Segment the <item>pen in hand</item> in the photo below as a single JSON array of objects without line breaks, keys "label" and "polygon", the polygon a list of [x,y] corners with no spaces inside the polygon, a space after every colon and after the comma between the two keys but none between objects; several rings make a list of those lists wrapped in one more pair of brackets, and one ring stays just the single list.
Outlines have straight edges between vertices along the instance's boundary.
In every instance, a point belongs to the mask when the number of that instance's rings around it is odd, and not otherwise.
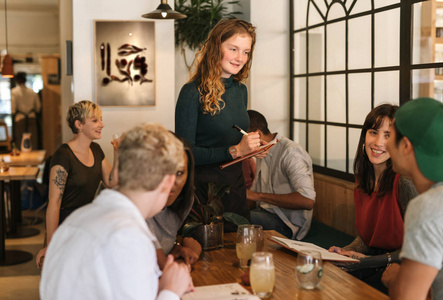
[{"label": "pen in hand", "polygon": [[237,125],[234,124],[232,127],[244,135],[248,135],[248,133],[246,132]]}]

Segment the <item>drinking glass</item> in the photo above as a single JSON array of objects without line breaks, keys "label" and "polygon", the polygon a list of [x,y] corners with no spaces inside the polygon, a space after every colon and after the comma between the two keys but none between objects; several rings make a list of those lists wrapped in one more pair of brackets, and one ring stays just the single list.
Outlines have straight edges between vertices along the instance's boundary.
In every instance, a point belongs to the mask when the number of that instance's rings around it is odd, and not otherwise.
[{"label": "drinking glass", "polygon": [[296,262],[296,267],[295,274],[298,280],[301,287],[305,289],[312,289],[316,288],[319,284],[323,274],[323,264],[320,252],[316,251],[304,251],[299,253]]},{"label": "drinking glass", "polygon": [[253,225],[256,231],[257,246],[256,249],[257,252],[260,252],[264,250],[264,238],[263,227],[260,225]]},{"label": "drinking glass", "polygon": [[273,259],[273,255],[271,253],[263,252],[255,252],[252,256],[250,271],[250,281],[252,290],[254,294],[261,298],[267,298],[271,296],[273,291],[275,280],[275,271]]},{"label": "drinking glass", "polygon": [[252,259],[252,255],[256,250],[257,245],[256,240],[256,231],[253,225],[239,225],[237,230],[236,249],[237,256],[239,259],[239,263],[241,268],[247,268],[248,260]]},{"label": "drinking glass", "polygon": [[114,148],[118,150],[120,144],[122,139],[123,135],[122,133],[117,133],[112,135],[112,142],[111,142],[114,147]]}]

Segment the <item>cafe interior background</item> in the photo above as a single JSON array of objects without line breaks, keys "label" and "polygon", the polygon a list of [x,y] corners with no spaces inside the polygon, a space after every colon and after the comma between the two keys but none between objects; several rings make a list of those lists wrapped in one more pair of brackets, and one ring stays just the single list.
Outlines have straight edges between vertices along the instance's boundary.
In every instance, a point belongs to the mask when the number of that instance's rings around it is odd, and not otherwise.
[{"label": "cafe interior background", "polygon": [[[443,100],[443,1],[431,0],[346,0],[333,2],[332,0],[240,0],[240,6],[227,5],[228,9],[243,12],[239,17],[253,23],[257,28],[257,40],[250,77],[247,82],[250,108],[264,113],[269,122],[270,129],[292,138],[306,148],[313,159],[317,196],[314,212],[314,218],[348,234],[355,235],[354,221],[352,164],[361,126],[367,113],[375,106],[384,102],[398,104],[420,96],[428,96]],[[0,48],[3,59],[8,53],[14,61],[14,72],[24,71],[28,72],[28,83],[37,92],[42,89],[43,118],[43,147],[49,156],[62,142],[70,140],[71,133],[64,120],[67,107],[73,103],[84,99],[95,100],[94,21],[149,21],[140,16],[157,8],[160,0],[21,0],[7,1],[7,12],[4,8],[5,0],[0,0]],[[135,106],[102,107],[105,126],[99,143],[108,158],[112,157],[111,136],[122,132],[141,122],[159,122],[173,131],[175,103],[181,87],[188,79],[188,71],[181,52],[174,42],[174,20],[151,20],[155,25],[155,106]],[[10,127],[10,79],[0,78],[0,116]],[[194,52],[186,50],[187,60],[192,61]],[[69,63],[72,63],[72,75],[67,75]],[[174,1],[170,0],[168,4],[174,8]],[[6,27],[8,40],[6,49]]]}]

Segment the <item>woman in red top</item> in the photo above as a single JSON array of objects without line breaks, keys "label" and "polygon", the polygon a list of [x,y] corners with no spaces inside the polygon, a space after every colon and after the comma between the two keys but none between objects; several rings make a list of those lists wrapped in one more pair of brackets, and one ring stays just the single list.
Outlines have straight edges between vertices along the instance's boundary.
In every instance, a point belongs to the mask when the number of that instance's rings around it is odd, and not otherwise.
[{"label": "woman in red top", "polygon": [[387,293],[380,280],[382,272],[387,265],[393,262],[399,262],[398,254],[403,242],[403,216],[408,202],[418,194],[410,178],[398,175],[393,171],[390,156],[386,149],[386,145],[390,135],[390,127],[394,119],[394,114],[398,107],[388,104],[384,104],[375,108],[369,113],[364,122],[354,163],[354,172],[356,180],[354,192],[355,214],[355,222],[359,234],[352,243],[342,248],[333,246],[329,250],[340,254],[359,259],[360,263],[343,266],[351,273],[371,285]]}]

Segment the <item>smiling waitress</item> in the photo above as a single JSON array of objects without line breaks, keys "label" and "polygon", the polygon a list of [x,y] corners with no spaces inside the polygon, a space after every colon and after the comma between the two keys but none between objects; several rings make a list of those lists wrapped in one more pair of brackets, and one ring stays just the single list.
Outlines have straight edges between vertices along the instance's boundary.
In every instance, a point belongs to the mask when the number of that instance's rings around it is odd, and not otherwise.
[{"label": "smiling waitress", "polygon": [[[188,83],[184,85],[180,93],[176,107],[175,118],[175,132],[189,141],[192,147],[196,165],[195,176],[196,194],[203,203],[207,198],[207,190],[209,181],[231,186],[230,193],[225,195],[222,199],[225,212],[233,212],[250,219],[249,210],[246,203],[246,191],[241,162],[221,170],[221,164],[254,151],[260,144],[259,134],[255,132],[244,136],[231,127],[235,124],[246,130],[249,125],[249,118],[247,112],[247,88],[241,82],[247,78],[252,62],[252,55],[256,39],[255,29],[250,23],[237,19],[230,19],[220,21],[211,31],[201,50],[197,53],[193,72]],[[236,227],[229,223],[225,223],[225,231],[235,231]]]}]

